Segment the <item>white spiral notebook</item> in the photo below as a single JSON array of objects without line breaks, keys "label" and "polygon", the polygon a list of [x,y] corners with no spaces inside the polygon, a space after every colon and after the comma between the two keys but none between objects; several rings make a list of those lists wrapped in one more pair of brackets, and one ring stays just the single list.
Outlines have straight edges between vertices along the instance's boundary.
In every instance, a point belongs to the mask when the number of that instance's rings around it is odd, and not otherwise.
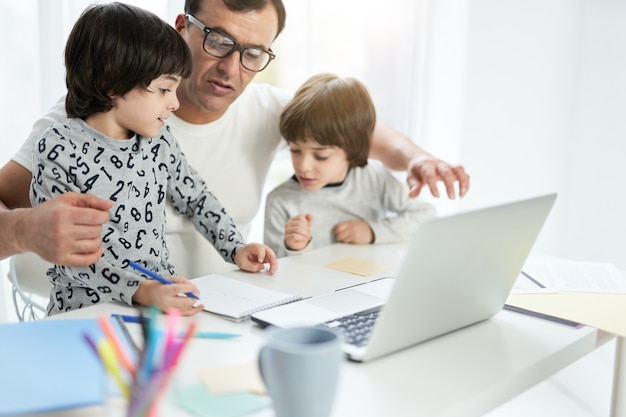
[{"label": "white spiral notebook", "polygon": [[190,280],[199,288],[199,302],[204,305],[204,310],[238,322],[247,318],[254,313],[269,308],[299,300],[302,298],[296,295],[267,289],[228,277],[215,274],[210,274]]}]

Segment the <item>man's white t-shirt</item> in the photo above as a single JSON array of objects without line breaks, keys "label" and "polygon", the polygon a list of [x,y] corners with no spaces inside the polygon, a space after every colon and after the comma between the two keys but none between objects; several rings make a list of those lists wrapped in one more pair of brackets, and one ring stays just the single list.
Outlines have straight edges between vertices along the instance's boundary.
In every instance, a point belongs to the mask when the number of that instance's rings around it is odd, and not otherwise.
[{"label": "man's white t-shirt", "polygon": [[[264,84],[250,84],[221,118],[214,122],[203,125],[190,124],[173,115],[168,120],[184,154],[192,167],[196,169],[207,184],[209,190],[213,192],[235,222],[240,231],[247,237],[251,222],[259,208],[262,197],[264,183],[271,164],[282,139],[279,130],[280,111],[292,96],[287,91]],[[224,262],[209,242],[204,239],[187,219],[180,216],[168,204],[166,231],[166,240],[170,253],[170,261],[175,267],[178,275],[191,278],[211,273],[236,269],[235,265]],[[32,149],[44,130],[52,123],[67,120],[63,97],[46,116],[36,122],[28,139],[12,159],[32,171]]]}]

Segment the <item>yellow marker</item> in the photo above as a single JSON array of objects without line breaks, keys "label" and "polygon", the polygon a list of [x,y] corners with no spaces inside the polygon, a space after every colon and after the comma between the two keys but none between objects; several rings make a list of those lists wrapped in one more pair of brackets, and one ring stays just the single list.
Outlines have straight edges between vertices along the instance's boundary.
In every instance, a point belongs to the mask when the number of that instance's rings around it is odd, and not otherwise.
[{"label": "yellow marker", "polygon": [[108,372],[114,379],[120,390],[126,399],[130,399],[130,391],[129,386],[123,378],[119,361],[115,354],[115,350],[111,341],[107,339],[104,339],[97,344],[98,352],[105,367]]},{"label": "yellow marker", "polygon": [[133,363],[121,342],[117,334],[108,318],[104,316],[100,316],[98,319],[98,322],[101,328],[111,343],[111,346],[114,350],[115,355],[130,374],[134,377],[135,371],[135,367]]}]

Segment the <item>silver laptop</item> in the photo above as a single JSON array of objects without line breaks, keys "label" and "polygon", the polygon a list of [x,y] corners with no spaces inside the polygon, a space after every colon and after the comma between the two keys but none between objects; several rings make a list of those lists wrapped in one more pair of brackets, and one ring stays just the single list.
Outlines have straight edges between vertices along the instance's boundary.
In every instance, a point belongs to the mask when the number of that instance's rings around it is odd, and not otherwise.
[{"label": "silver laptop", "polygon": [[[344,349],[349,359],[361,362],[372,360],[490,318],[502,309],[518,275],[556,199],[556,193],[439,218],[420,224],[408,245],[396,278],[383,278],[321,296],[307,299],[255,313],[251,318],[263,326],[271,325],[280,327],[318,325],[337,328],[344,336]],[[345,324],[355,323],[371,331],[368,335],[355,337]]]}]

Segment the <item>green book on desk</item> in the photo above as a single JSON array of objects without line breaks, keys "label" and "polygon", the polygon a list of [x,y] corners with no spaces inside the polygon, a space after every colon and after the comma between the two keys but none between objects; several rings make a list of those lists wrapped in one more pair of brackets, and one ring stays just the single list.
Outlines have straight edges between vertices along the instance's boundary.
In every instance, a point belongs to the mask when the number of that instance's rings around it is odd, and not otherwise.
[{"label": "green book on desk", "polygon": [[102,404],[104,399],[103,381],[104,371],[97,358],[83,339],[83,332],[91,333],[100,332],[95,319],[68,320],[47,319],[34,322],[0,324],[0,416],[15,416],[65,410]]}]

